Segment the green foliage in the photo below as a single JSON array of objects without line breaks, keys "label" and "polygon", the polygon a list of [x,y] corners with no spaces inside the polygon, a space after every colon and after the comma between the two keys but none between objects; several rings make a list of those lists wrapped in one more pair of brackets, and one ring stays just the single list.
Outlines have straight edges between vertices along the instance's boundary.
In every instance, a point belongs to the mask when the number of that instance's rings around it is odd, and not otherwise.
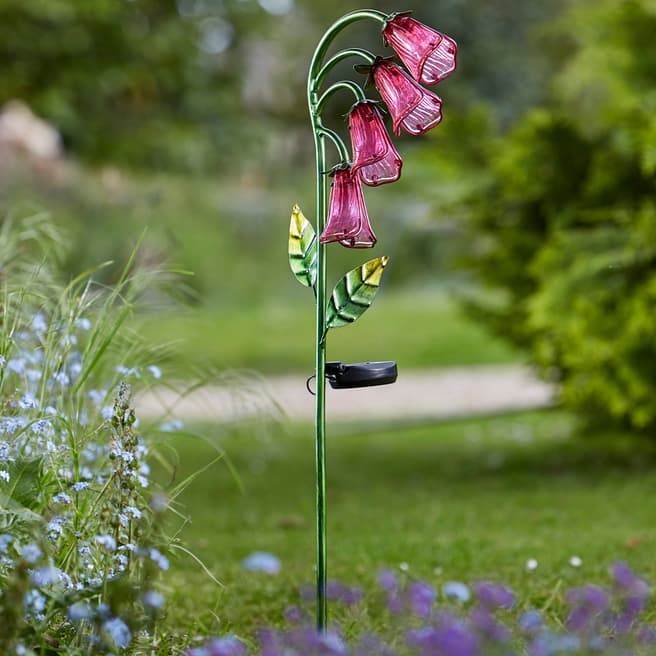
[{"label": "green foliage", "polygon": [[114,288],[94,284],[87,271],[64,285],[58,268],[62,242],[44,217],[37,216],[1,225],[0,254],[2,320],[0,324],[0,627],[0,653],[88,655],[118,649],[123,653],[155,652],[156,638],[152,633],[164,601],[155,588],[159,570],[168,568],[168,559],[160,552],[169,542],[160,529],[162,516],[170,501],[150,487],[145,435],[154,429],[138,429],[127,379],[137,384],[157,379],[162,373],[151,363],[156,352],[130,334],[126,321],[135,301],[154,280],[144,272],[132,271],[132,259]]},{"label": "green foliage", "polygon": [[648,0],[597,3],[573,11],[556,29],[563,43],[576,43],[554,80],[554,98],[549,109],[532,110],[502,143],[497,144],[491,164],[492,183],[474,206],[475,263],[481,280],[502,293],[475,302],[472,307],[500,333],[516,343],[529,347],[545,374],[561,382],[563,401],[597,419],[613,418],[641,429],[656,425],[656,323],[653,317],[656,298],[656,183],[654,161],[656,146],[656,52],[651,41],[656,30],[656,5]]},{"label": "green foliage", "polygon": [[[348,0],[326,3],[315,0],[296,0],[282,16],[268,3],[255,0],[167,0],[4,0],[0,4],[0,104],[18,97],[60,129],[71,152],[87,160],[153,168],[206,169],[222,165],[230,170],[273,169],[303,151],[309,157],[311,138],[303,148],[299,135],[306,127],[305,78],[307,63],[320,36],[337,17],[356,8]],[[417,0],[413,5],[417,18],[455,36],[463,51],[458,84],[445,83],[453,102],[452,114],[473,102],[488,101],[505,123],[542,97],[546,63],[537,34],[539,24],[570,0],[526,0],[520,4],[513,0],[458,2],[436,5],[428,0]],[[359,45],[386,54],[378,28],[370,24],[349,29],[341,45]],[[406,8],[395,0],[381,0],[375,8],[391,12]],[[329,109],[337,125],[346,108],[336,103]],[[338,73],[352,75],[350,61]]]}]

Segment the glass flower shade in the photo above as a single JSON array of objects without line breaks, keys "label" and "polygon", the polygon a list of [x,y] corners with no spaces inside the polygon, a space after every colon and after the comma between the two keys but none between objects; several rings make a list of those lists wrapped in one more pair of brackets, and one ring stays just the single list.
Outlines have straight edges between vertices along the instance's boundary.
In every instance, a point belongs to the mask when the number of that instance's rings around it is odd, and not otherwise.
[{"label": "glass flower shade", "polygon": [[400,14],[388,21],[383,30],[383,36],[387,45],[391,46],[416,80],[426,85],[433,85],[447,77],[456,69],[457,44],[449,37],[430,28],[406,15]]},{"label": "glass flower shade", "polygon": [[401,128],[411,135],[419,136],[439,124],[442,119],[441,105],[442,101],[437,95],[424,88],[404,72],[399,66],[384,58],[373,65],[373,76],[375,85],[388,108],[393,120],[394,133],[398,136]]},{"label": "glass flower shade", "polygon": [[353,174],[357,173],[364,184],[371,186],[376,186],[398,180],[401,173],[402,161],[389,136],[384,124],[382,115],[374,103],[366,101],[361,101],[354,106],[349,115],[349,126],[354,160],[352,166]]},{"label": "glass flower shade", "polygon": [[349,167],[335,171],[332,182],[327,222],[325,228],[320,236],[320,243],[338,242],[347,248],[371,248],[377,242],[369,221],[359,176]]}]

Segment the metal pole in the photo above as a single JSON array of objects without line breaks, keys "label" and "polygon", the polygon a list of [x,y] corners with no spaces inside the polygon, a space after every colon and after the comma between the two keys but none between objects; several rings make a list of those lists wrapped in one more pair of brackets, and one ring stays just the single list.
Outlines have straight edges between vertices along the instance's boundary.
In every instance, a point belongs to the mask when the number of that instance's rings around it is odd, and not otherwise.
[{"label": "metal pole", "polygon": [[[317,630],[324,632],[327,626],[327,606],[326,591],[327,569],[326,492],[325,398],[326,330],[326,292],[327,256],[325,245],[318,243],[317,256],[316,301],[316,354],[315,365],[316,385],[315,428],[316,474],[316,595],[317,599],[316,618]],[[384,24],[387,15],[375,10],[359,10],[343,16],[328,29],[317,46],[309,69],[307,92],[309,109],[314,136],[316,156],[316,234],[321,235],[325,226],[327,205],[326,180],[326,158],[325,139],[328,131],[323,127],[320,116],[322,105],[319,94],[321,83],[331,68],[346,56],[357,55],[369,60],[367,52],[354,49],[341,56],[336,56],[322,68],[323,60],[335,36],[348,25],[359,20],[372,19]],[[349,86],[353,83],[337,83],[341,87]],[[341,157],[345,149],[339,148]]]}]

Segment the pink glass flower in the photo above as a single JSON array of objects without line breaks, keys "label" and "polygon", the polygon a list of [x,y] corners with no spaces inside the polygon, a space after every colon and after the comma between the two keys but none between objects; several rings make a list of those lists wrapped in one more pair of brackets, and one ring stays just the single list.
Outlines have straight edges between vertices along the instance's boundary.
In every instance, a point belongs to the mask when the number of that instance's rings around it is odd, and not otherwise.
[{"label": "pink glass flower", "polygon": [[448,76],[456,69],[457,44],[449,37],[436,31],[404,14],[398,14],[387,22],[383,30],[383,36],[386,43],[393,48],[415,79],[420,82],[427,85],[434,85]]},{"label": "pink glass flower", "polygon": [[353,174],[358,173],[363,183],[370,186],[375,186],[396,181],[400,177],[402,161],[387,132],[380,112],[374,103],[366,101],[356,103],[349,115],[349,126],[354,160],[352,166]]},{"label": "pink glass flower", "polygon": [[424,133],[438,124],[442,120],[441,100],[437,95],[425,89],[409,76],[397,65],[387,59],[379,59],[372,66],[373,77],[375,85],[388,108],[393,120],[394,133],[399,136],[401,127],[408,133],[417,136]]},{"label": "pink glass flower", "polygon": [[369,221],[359,176],[355,174],[351,167],[339,169],[334,172],[330,198],[328,216],[325,228],[320,236],[320,243],[338,242],[348,248],[370,248],[375,245],[376,239]]}]

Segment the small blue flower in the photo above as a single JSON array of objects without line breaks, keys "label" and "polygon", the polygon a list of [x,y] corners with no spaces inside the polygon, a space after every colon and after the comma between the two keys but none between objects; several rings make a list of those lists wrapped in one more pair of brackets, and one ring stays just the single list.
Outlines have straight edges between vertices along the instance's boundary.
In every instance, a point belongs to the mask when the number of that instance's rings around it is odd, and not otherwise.
[{"label": "small blue flower", "polygon": [[80,601],[73,604],[68,608],[67,613],[69,620],[73,622],[78,622],[92,618],[94,614],[93,610],[88,602]]},{"label": "small blue flower", "polygon": [[22,358],[11,358],[7,363],[7,369],[19,375],[22,375],[25,369],[26,361]]},{"label": "small blue flower", "polygon": [[58,384],[65,387],[70,385],[70,379],[67,373],[63,371],[61,371],[54,375],[53,380]]},{"label": "small blue flower", "polygon": [[38,334],[40,333],[44,333],[47,331],[48,327],[46,320],[43,314],[38,313],[34,315],[32,322],[32,328],[33,332]]},{"label": "small blue flower", "polygon": [[167,558],[156,549],[152,548],[149,552],[150,557],[158,566],[162,570],[169,570],[169,562]]},{"label": "small blue flower", "polygon": [[38,408],[38,403],[37,399],[28,393],[24,393],[18,402],[19,407],[22,409],[34,409]]},{"label": "small blue flower", "polygon": [[126,506],[125,508],[125,512],[127,515],[132,517],[136,519],[140,519],[142,517],[142,513],[139,509],[134,506]]},{"label": "small blue flower", "polygon": [[144,593],[142,597],[143,604],[147,607],[153,609],[160,609],[164,607],[165,601],[163,595],[158,592],[153,590],[149,590]]},{"label": "small blue flower", "polygon": [[102,626],[103,631],[107,634],[116,647],[124,649],[128,647],[132,639],[131,631],[124,621],[119,618],[113,618],[104,622]]},{"label": "small blue flower", "polygon": [[65,492],[57,493],[53,498],[53,503],[63,505],[70,505],[71,501],[71,497]]},{"label": "small blue flower", "polygon": [[24,600],[25,607],[33,612],[33,613],[38,614],[42,613],[45,608],[46,604],[46,598],[38,591],[33,589],[28,591],[25,595]]},{"label": "small blue flower", "polygon": [[77,329],[84,331],[88,331],[90,330],[92,325],[90,320],[86,318],[81,317],[77,319],[75,324]]},{"label": "small blue flower", "polygon": [[443,593],[446,598],[454,599],[462,603],[467,603],[471,597],[471,592],[467,585],[461,582],[455,581],[445,582],[442,589]]},{"label": "small blue flower", "polygon": [[518,623],[520,630],[525,633],[530,634],[534,633],[542,627],[543,623],[543,619],[541,613],[536,610],[528,610],[520,616]]},{"label": "small blue flower", "polygon": [[115,551],[117,546],[115,538],[110,535],[106,534],[104,535],[95,535],[94,539],[96,543],[102,546],[108,551]]},{"label": "small blue flower", "polygon": [[161,379],[162,375],[162,371],[161,370],[158,366],[154,365],[149,365],[147,368],[148,371],[154,379],[158,380]]},{"label": "small blue flower", "polygon": [[271,574],[278,574],[281,568],[281,561],[273,554],[266,552],[254,552],[242,561],[242,568],[251,571],[259,571]]},{"label": "small blue flower", "polygon": [[31,577],[32,582],[38,587],[44,587],[61,581],[63,577],[63,572],[56,567],[49,565],[37,569],[32,572]]},{"label": "small blue flower", "polygon": [[6,554],[9,545],[13,540],[13,536],[6,534],[0,534],[0,554]]},{"label": "small blue flower", "polygon": [[21,555],[29,564],[34,564],[43,556],[43,552],[37,544],[32,543],[23,547],[21,551]]},{"label": "small blue flower", "polygon": [[159,429],[164,432],[175,432],[180,431],[184,428],[184,424],[182,420],[178,419],[173,419],[168,421],[167,421],[160,424]]},{"label": "small blue flower", "polygon": [[134,377],[138,379],[141,378],[141,374],[137,367],[127,367],[123,365],[119,365],[114,368],[115,372],[127,378]]}]

